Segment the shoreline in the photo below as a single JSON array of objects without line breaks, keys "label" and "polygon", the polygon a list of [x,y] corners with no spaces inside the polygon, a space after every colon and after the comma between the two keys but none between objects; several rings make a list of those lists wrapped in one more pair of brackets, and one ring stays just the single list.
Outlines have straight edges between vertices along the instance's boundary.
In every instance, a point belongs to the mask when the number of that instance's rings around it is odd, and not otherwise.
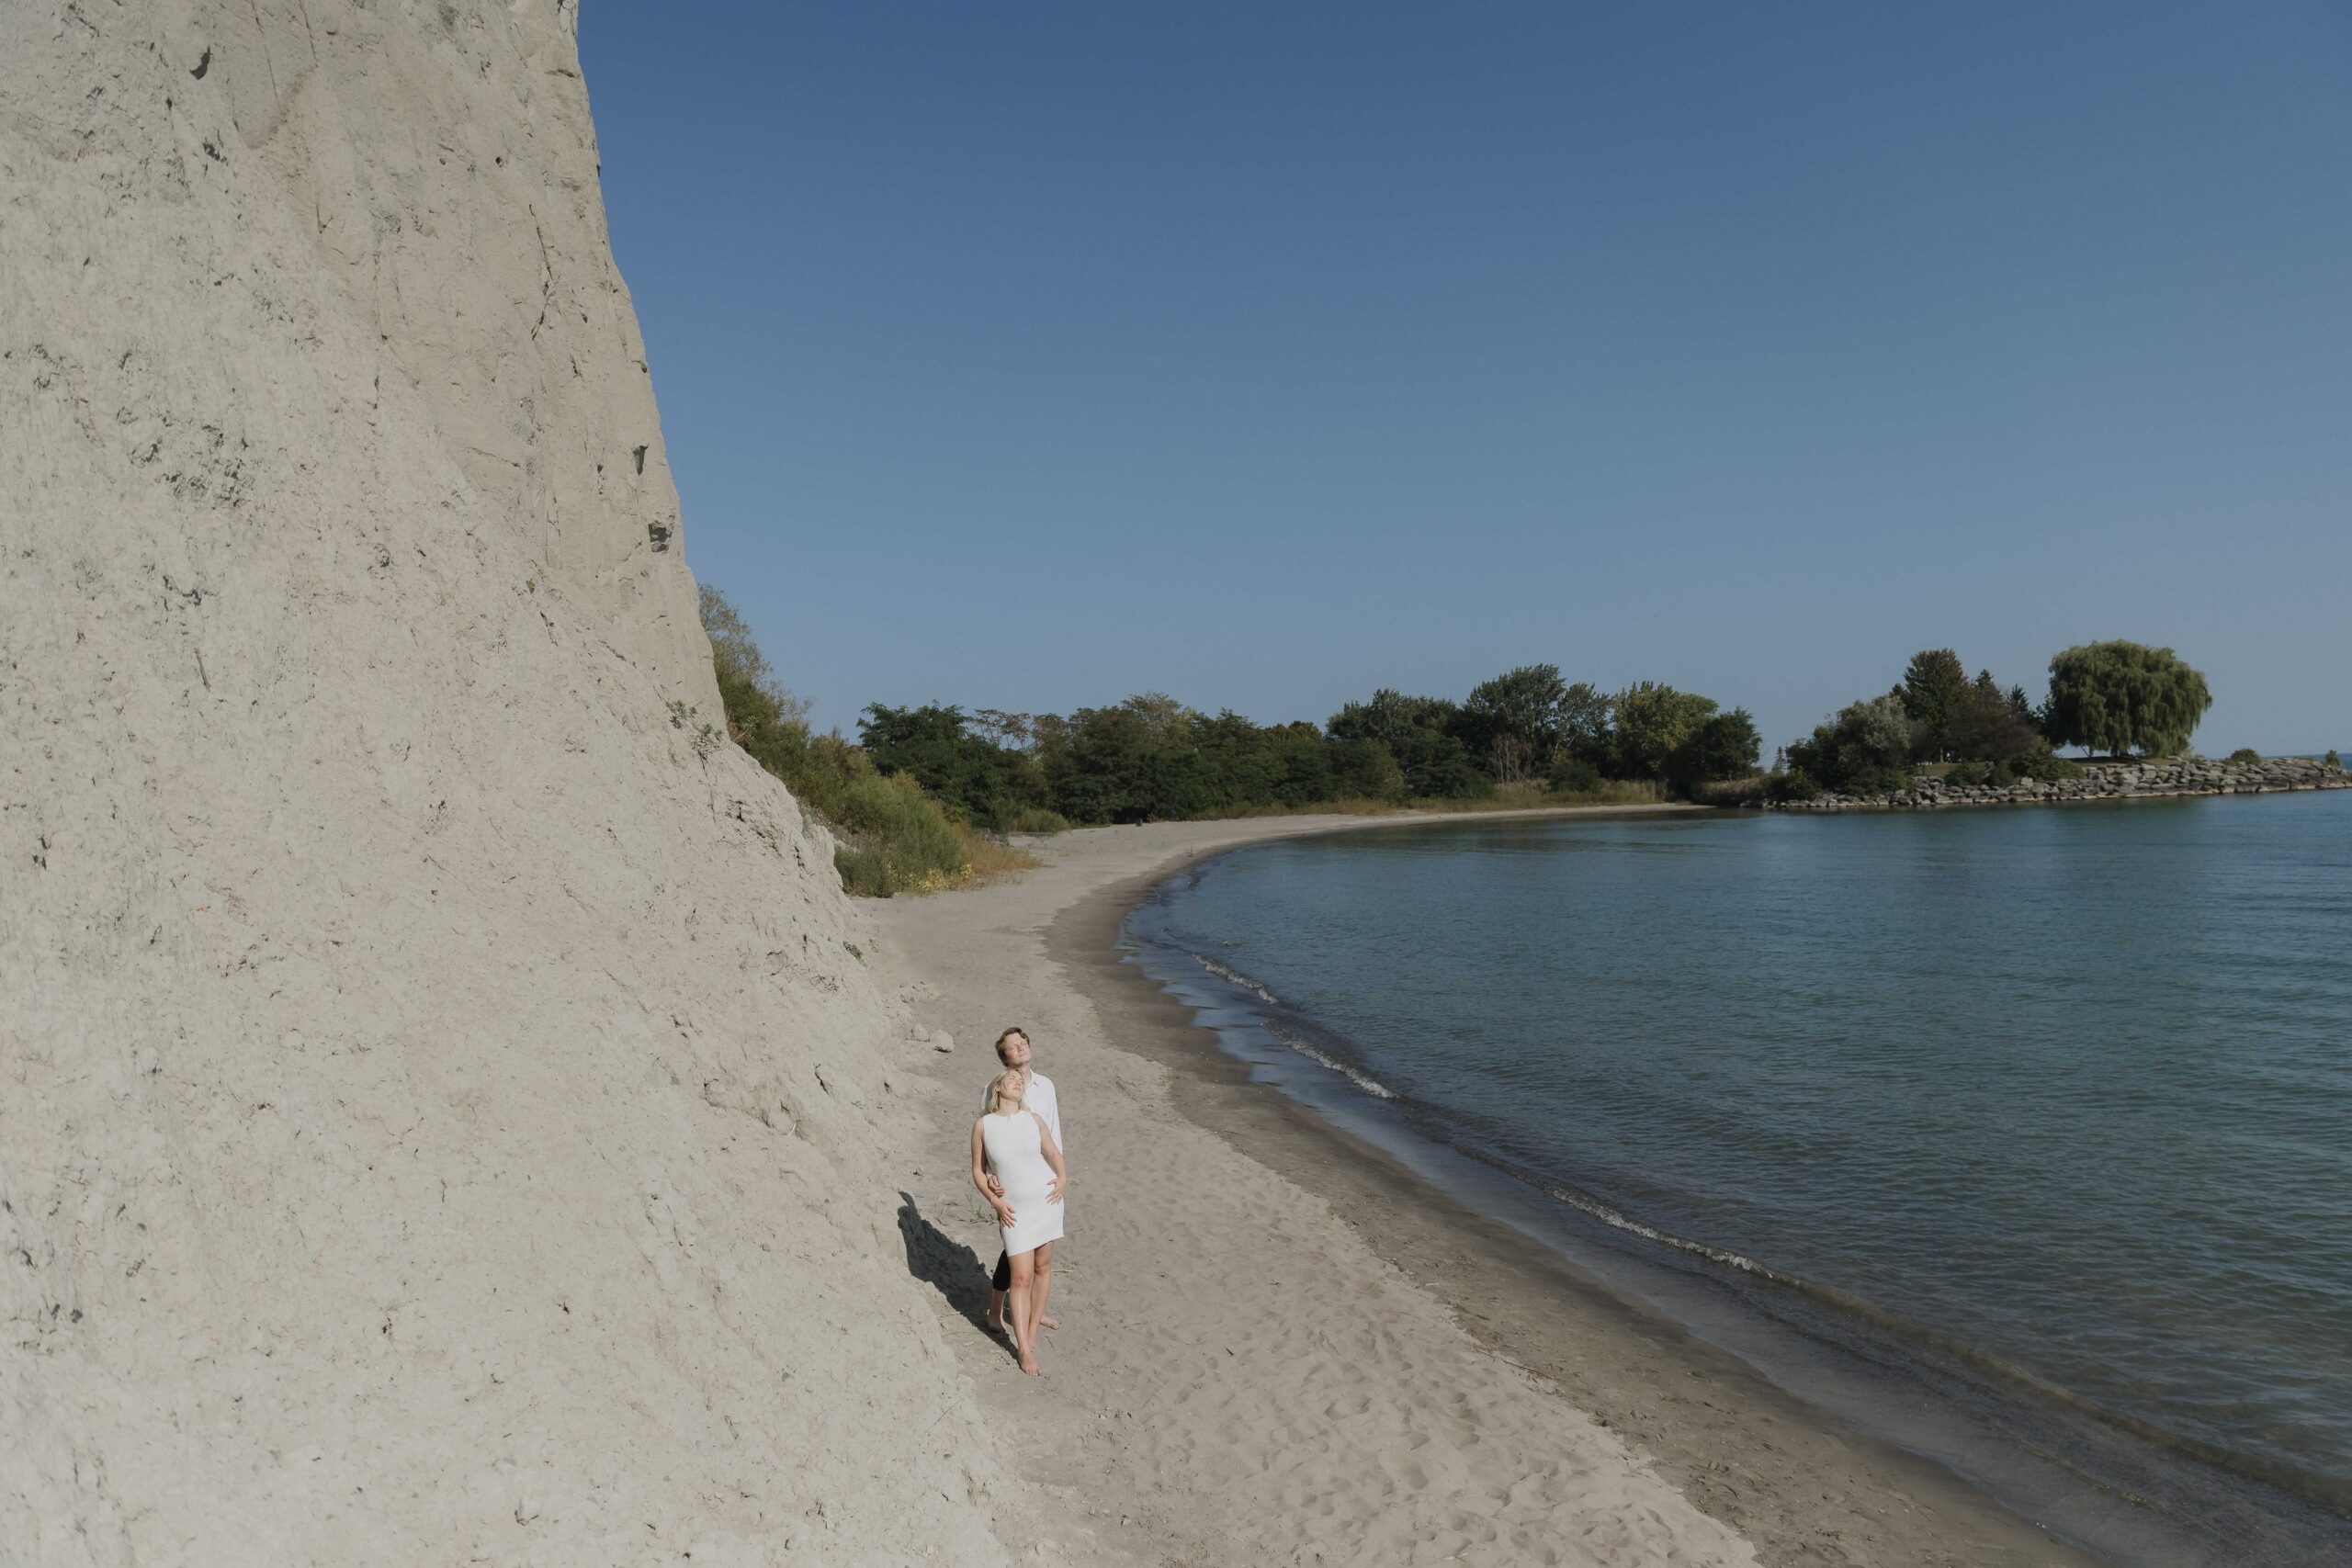
[{"label": "shoreline", "polygon": [[[1283,1223],[1304,1243],[1367,1253],[1459,1339],[1498,1388],[1514,1390],[1512,1417],[1600,1428],[1702,1519],[1736,1531],[1737,1551],[1722,1541],[1693,1556],[1678,1544],[1697,1528],[1687,1520],[1661,1532],[1675,1546],[1582,1561],[1758,1561],[1770,1563],[2089,1564],[2102,1560],[2015,1513],[1942,1464],[1861,1434],[1653,1307],[1418,1177],[1397,1159],[1251,1077],[1185,1006],[1120,955],[1119,931],[1134,902],[1190,863],[1267,839],[1462,818],[1288,818],[1103,829],[1051,840],[1026,898],[1001,897],[1004,887],[942,896],[886,922],[906,943],[917,987],[934,988],[937,1006],[917,1007],[986,1046],[954,989],[964,966],[942,960],[940,942],[958,925],[976,926],[987,903],[1029,918],[989,932],[999,949],[1025,949],[1033,975],[1058,976],[1067,993],[1050,1011],[1084,1015],[1099,1045],[1078,1049],[1056,1033],[1039,1043],[1040,1063],[1069,1090],[1074,1055],[1084,1078],[1108,1069],[1131,1101],[1104,1108],[1090,1091],[1072,1124],[1073,1170],[1085,1181],[1084,1150],[1171,1120],[1214,1139],[1220,1157],[1191,1156],[1289,1190]],[[1216,1493],[1218,1476],[1173,1461],[1113,1484],[1121,1525],[1211,1500],[1230,1517],[1226,1538],[1278,1542],[1290,1520],[1248,1516]],[[1083,1270],[1095,1248],[1075,1209],[1070,1259],[1086,1303],[1057,1315],[1083,1321],[1143,1282],[1092,1279]],[[1035,1417],[1040,1402],[989,1373],[1002,1355],[967,1333],[964,1350],[983,1400]],[[1106,1539],[1098,1509],[1065,1524],[1089,1532],[1088,1551],[1166,1560],[1155,1544]],[[1290,1298],[1243,1292],[1231,1305],[1253,1324],[1283,1318]],[[1334,1375],[1380,1388],[1410,1369],[1374,1361]],[[933,1141],[965,1113],[960,1094],[934,1106]],[[1657,814],[1591,807],[1526,816]],[[958,1079],[985,1070],[967,1060],[953,1064]],[[1471,1550],[1464,1561],[1519,1561]],[[958,1286],[940,1278],[943,1311]],[[1081,1184],[1073,1201],[1102,1201]]]}]

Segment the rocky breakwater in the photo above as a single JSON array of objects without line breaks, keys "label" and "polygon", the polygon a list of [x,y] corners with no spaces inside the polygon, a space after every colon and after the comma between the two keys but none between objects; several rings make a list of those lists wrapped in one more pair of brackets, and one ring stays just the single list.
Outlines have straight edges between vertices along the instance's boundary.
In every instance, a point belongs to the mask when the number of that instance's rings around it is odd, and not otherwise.
[{"label": "rocky breakwater", "polygon": [[1792,811],[1828,811],[2039,804],[2169,796],[2274,793],[2352,787],[2352,776],[2339,764],[2313,759],[2286,757],[2243,762],[2192,758],[2085,764],[2079,776],[2050,781],[2023,779],[2003,785],[1961,784],[1921,774],[1907,790],[1865,797],[1829,794],[1811,799],[1771,803],[1770,808]]},{"label": "rocky breakwater", "polygon": [[0,10],[0,1564],[1004,1562],[997,1511],[1027,1535],[1024,1483],[1005,1474],[904,1249],[894,1084],[930,1046],[867,965],[871,917],[842,894],[826,830],[724,738],[641,339],[609,250],[570,0],[13,0]]}]

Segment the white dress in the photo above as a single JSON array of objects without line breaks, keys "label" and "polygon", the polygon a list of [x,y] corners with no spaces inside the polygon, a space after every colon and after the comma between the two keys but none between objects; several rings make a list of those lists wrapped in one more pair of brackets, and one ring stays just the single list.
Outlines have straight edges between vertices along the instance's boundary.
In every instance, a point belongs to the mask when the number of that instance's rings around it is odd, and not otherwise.
[{"label": "white dress", "polygon": [[987,1114],[981,1118],[983,1144],[989,1165],[1004,1189],[1003,1199],[1013,1209],[1015,1224],[1002,1227],[1006,1253],[1014,1257],[1062,1237],[1064,1207],[1060,1201],[1047,1201],[1055,1175],[1042,1152],[1042,1123],[1035,1112],[1024,1111],[1011,1115]]}]

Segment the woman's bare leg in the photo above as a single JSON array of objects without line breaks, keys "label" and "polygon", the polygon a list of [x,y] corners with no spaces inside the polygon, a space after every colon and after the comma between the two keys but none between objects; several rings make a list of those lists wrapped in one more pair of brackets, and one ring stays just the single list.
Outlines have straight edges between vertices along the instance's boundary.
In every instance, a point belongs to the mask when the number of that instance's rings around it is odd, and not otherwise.
[{"label": "woman's bare leg", "polygon": [[1046,1242],[1029,1255],[1032,1267],[1027,1316],[1023,1322],[1030,1345],[1037,1344],[1038,1331],[1045,1320],[1045,1305],[1051,1290],[1053,1242]]},{"label": "woman's bare leg", "polygon": [[1039,1371],[1035,1353],[1036,1327],[1031,1305],[1033,1294],[1033,1252],[1012,1256],[1007,1321],[1012,1328],[1020,1367],[1026,1373],[1037,1375]]}]

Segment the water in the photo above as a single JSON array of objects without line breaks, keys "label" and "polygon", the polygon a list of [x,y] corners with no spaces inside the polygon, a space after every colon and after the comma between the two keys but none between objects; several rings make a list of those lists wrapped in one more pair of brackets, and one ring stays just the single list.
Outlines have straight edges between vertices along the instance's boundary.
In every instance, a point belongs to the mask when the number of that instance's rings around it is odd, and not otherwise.
[{"label": "water", "polygon": [[[1886,1362],[1888,1349],[2028,1446],[2111,1442],[2145,1450],[2091,1470],[2143,1504],[2269,1531],[2275,1562],[2303,1561],[2352,1507],[2352,792],[1982,812],[1596,819],[1416,827],[1276,842],[1227,854],[1161,887],[1128,920],[1139,958],[1285,1088],[1371,1128],[1421,1142],[1429,1173],[1476,1165],[1634,1250],[1735,1282],[1761,1311]],[[2218,1514],[2213,1475],[2243,1484]]]}]

